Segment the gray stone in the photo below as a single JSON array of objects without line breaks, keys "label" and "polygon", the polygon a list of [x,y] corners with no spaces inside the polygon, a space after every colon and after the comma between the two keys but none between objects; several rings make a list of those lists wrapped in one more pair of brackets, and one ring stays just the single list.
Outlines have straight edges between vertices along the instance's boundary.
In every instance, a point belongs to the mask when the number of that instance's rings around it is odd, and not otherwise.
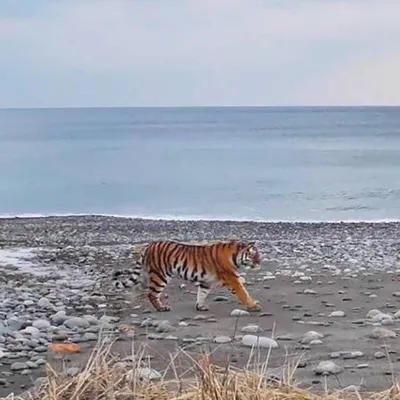
[{"label": "gray stone", "polygon": [[301,340],[300,343],[304,344],[308,344],[314,340],[319,340],[323,338],[324,336],[324,335],[315,331],[308,331]]},{"label": "gray stone", "polygon": [[351,352],[343,354],[343,359],[352,359],[359,358],[364,356],[364,353],[360,351],[354,351],[352,352]]},{"label": "gray stone", "polygon": [[174,330],[174,328],[170,323],[168,320],[163,320],[165,321],[161,321],[156,328],[156,332],[161,333],[166,332],[170,332]]},{"label": "gray stone", "polygon": [[239,309],[234,309],[230,314],[230,316],[239,317],[243,316],[247,316],[251,314],[248,311]]},{"label": "gray stone", "polygon": [[242,339],[242,345],[243,345],[247,347],[254,347],[252,346],[267,348],[276,348],[278,347],[278,343],[273,339],[266,337],[261,337],[253,335],[244,335]]},{"label": "gray stone", "polygon": [[10,369],[13,371],[21,371],[29,368],[25,362],[16,362],[12,364],[11,363]]},{"label": "gray stone", "polygon": [[84,340],[87,341],[94,341],[98,340],[98,335],[94,333],[89,332],[85,332],[85,334],[83,336]]},{"label": "gray stone", "polygon": [[373,329],[370,335],[371,338],[376,339],[393,338],[397,337],[397,333],[389,329],[380,327],[377,327]]},{"label": "gray stone", "polygon": [[220,344],[228,343],[232,342],[232,338],[231,338],[227,336],[218,336],[214,338],[214,342]]},{"label": "gray stone", "polygon": [[82,318],[78,317],[69,317],[64,323],[64,325],[68,328],[72,329],[77,328],[88,328],[90,325],[88,321]]},{"label": "gray stone", "polygon": [[339,366],[332,361],[321,361],[314,370],[315,375],[323,375],[338,374],[342,372],[343,368]]},{"label": "gray stone", "polygon": [[338,310],[339,311],[334,311],[329,314],[329,317],[345,317],[345,315],[346,315],[344,311]]},{"label": "gray stone", "polygon": [[156,380],[161,379],[162,375],[157,371],[153,369],[149,368],[136,368],[136,376],[140,378],[138,379],[151,380]]},{"label": "gray stone", "polygon": [[95,316],[91,315],[84,315],[83,317],[85,320],[89,322],[89,324],[94,325],[98,325],[99,323],[99,321]]},{"label": "gray stone", "polygon": [[247,333],[257,333],[263,330],[257,325],[253,324],[252,325],[248,325],[242,328],[241,331]]},{"label": "gray stone", "polygon": [[33,336],[37,336],[40,335],[40,331],[37,327],[31,326],[29,326],[20,332],[24,333],[29,334]]},{"label": "gray stone", "polygon": [[61,310],[59,311],[50,317],[51,320],[54,324],[59,325],[63,324],[67,319],[68,318],[66,312],[63,310]]},{"label": "gray stone", "polygon": [[38,368],[38,364],[35,362],[28,360],[30,361],[26,361],[26,366],[32,369]]},{"label": "gray stone", "polygon": [[78,367],[71,367],[67,368],[65,372],[67,376],[71,376],[71,377],[75,376],[79,374],[80,370]]},{"label": "gray stone", "polygon": [[37,305],[41,308],[50,308],[52,305],[49,299],[44,297],[43,297],[38,301]]},{"label": "gray stone", "polygon": [[229,301],[229,298],[226,296],[221,295],[214,297],[214,301],[217,302],[224,302]]},{"label": "gray stone", "polygon": [[49,328],[50,328],[51,325],[49,321],[44,319],[38,319],[32,323],[32,326],[40,330],[45,330]]},{"label": "gray stone", "polygon": [[47,385],[48,383],[48,378],[46,377],[40,377],[36,379],[34,385],[36,389],[38,389],[42,387]]}]

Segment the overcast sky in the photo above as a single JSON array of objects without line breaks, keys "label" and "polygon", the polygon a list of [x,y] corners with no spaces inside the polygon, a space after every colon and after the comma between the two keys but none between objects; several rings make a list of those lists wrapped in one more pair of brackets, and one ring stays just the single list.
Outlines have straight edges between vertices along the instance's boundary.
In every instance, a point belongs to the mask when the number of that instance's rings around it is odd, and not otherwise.
[{"label": "overcast sky", "polygon": [[175,0],[0,0],[0,107],[118,106],[265,105],[370,105],[400,104],[400,0]]}]

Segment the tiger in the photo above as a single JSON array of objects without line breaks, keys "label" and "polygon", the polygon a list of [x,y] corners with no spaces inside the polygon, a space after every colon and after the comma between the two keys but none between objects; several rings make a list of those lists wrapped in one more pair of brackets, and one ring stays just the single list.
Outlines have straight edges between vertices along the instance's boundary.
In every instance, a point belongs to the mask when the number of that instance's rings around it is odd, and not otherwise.
[{"label": "tiger", "polygon": [[[140,284],[139,279],[145,267],[148,281],[147,288],[147,297],[157,312],[171,311],[171,307],[161,302],[161,294],[173,276],[178,276],[187,281],[197,284],[198,288],[197,292],[196,311],[209,311],[206,300],[213,287],[225,287],[245,305],[248,311],[261,311],[260,303],[250,296],[240,279],[238,271],[240,267],[256,268],[260,263],[260,256],[254,241],[247,242],[238,240],[219,241],[205,244],[192,244],[169,240],[158,240],[145,244],[140,245],[132,253],[134,264],[133,270],[120,270],[113,273],[114,288],[121,289]],[[124,275],[130,275],[127,279],[123,280]]]}]

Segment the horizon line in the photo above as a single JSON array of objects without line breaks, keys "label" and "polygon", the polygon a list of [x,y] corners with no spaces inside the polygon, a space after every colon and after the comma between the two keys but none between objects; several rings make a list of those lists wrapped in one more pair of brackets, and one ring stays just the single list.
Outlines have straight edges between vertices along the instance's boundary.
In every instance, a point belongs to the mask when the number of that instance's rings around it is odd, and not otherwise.
[{"label": "horizon line", "polygon": [[276,108],[274,109],[303,108],[323,109],[330,108],[399,108],[400,104],[376,105],[369,104],[361,105],[313,105],[308,105],[172,105],[164,105],[126,106],[112,106],[114,105],[106,106],[48,106],[26,107],[0,107],[0,110],[35,110],[68,109],[119,109],[123,108],[130,109],[176,109],[211,108]]}]

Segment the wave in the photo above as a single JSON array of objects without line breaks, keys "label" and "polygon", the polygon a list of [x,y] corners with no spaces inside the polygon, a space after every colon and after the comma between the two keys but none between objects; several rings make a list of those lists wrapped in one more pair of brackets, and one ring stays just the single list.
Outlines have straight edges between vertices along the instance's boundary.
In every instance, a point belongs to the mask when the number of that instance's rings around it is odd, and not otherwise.
[{"label": "wave", "polygon": [[288,223],[316,224],[361,223],[375,224],[390,223],[399,223],[400,219],[393,219],[389,218],[379,219],[343,219],[333,220],[299,219],[289,219],[285,220],[281,219],[266,219],[250,217],[236,217],[220,215],[221,216],[201,215],[136,215],[101,213],[26,213],[16,214],[11,213],[7,214],[1,214],[0,219],[12,219],[16,218],[25,219],[53,218],[74,217],[88,217],[92,216],[97,217],[120,218],[129,219],[138,219],[152,221],[184,221],[188,222],[193,221],[233,222],[277,223]]}]

